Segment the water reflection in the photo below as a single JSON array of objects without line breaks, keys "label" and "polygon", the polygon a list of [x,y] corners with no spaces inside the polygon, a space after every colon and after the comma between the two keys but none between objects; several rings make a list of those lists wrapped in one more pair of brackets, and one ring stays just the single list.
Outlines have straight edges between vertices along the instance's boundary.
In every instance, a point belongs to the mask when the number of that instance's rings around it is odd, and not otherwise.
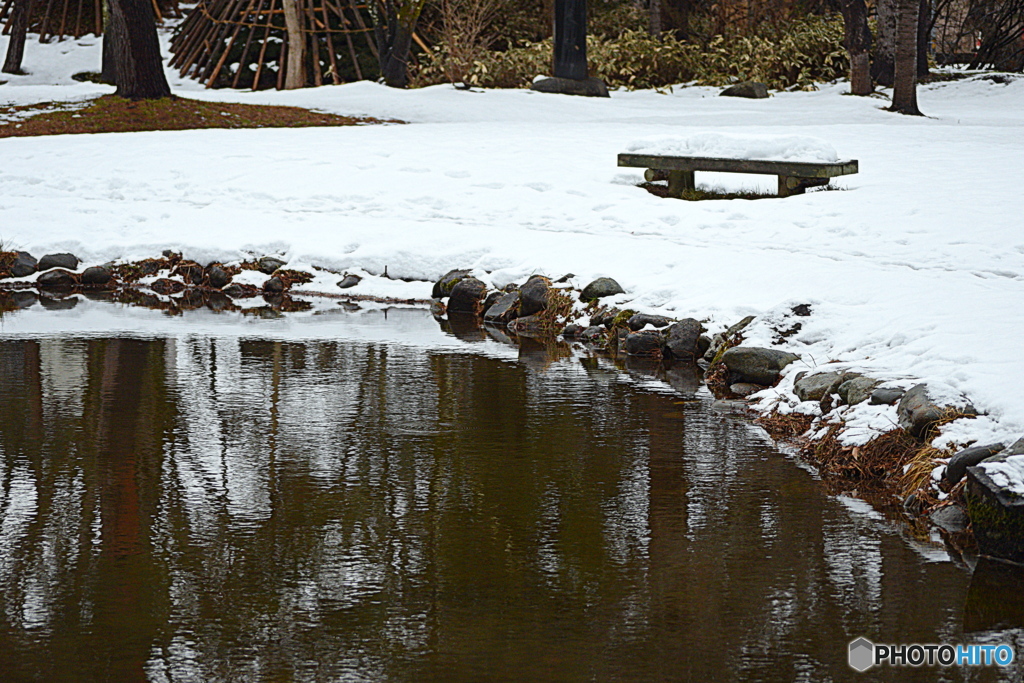
[{"label": "water reflection", "polygon": [[[573,357],[566,346],[532,342],[519,348],[519,362],[385,344],[335,340],[300,342],[184,334],[146,341],[125,338],[0,340],[0,668],[5,680],[225,681],[229,680],[847,680],[846,643],[861,634],[879,642],[929,642],[1019,638],[1020,622],[990,613],[983,585],[950,563],[926,562],[875,513],[827,495],[817,483],[748,428],[695,404],[695,371]],[[997,680],[996,671],[877,671],[881,680]],[[964,600],[980,615],[964,635]],[[655,377],[677,390],[648,391]]]}]

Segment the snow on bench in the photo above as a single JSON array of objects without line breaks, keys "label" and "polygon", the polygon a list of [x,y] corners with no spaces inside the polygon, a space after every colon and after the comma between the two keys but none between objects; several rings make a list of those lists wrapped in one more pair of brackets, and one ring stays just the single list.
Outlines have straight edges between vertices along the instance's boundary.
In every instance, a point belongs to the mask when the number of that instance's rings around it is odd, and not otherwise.
[{"label": "snow on bench", "polygon": [[826,185],[832,177],[858,173],[858,160],[839,160],[835,149],[826,141],[816,137],[799,135],[763,136],[710,133],[702,133],[687,137],[667,136],[637,140],[627,145],[627,152],[618,155],[618,166],[646,168],[645,177],[649,182],[668,179],[670,196],[680,198],[685,190],[695,189],[694,171],[708,171],[776,175],[778,179],[778,196],[785,197],[802,193],[809,187]]}]

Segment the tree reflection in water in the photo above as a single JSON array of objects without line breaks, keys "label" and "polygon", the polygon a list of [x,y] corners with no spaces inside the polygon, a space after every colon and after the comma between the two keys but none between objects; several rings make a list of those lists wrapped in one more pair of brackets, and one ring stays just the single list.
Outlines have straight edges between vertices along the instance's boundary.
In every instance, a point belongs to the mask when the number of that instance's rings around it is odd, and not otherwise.
[{"label": "tree reflection in water", "polygon": [[[846,643],[862,634],[878,642],[960,642],[969,574],[916,552],[884,519],[853,511],[748,427],[711,412],[693,396],[699,385],[692,369],[615,365],[529,341],[518,363],[462,353],[347,341],[294,342],[185,335],[158,339],[0,340],[0,669],[13,680],[750,680],[847,679]],[[893,680],[934,679],[935,670],[880,672]],[[948,677],[994,681],[996,672],[952,672]],[[488,345],[487,335],[460,329],[458,333]]]}]

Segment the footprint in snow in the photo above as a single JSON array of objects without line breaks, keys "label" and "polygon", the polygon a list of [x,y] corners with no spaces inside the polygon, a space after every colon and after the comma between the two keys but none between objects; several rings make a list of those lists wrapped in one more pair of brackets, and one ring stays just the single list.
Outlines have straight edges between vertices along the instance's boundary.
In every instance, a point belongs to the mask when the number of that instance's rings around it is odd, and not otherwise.
[{"label": "footprint in snow", "polygon": [[466,171],[452,171],[450,170],[445,172],[445,176],[452,178],[459,179],[466,178],[470,177],[470,173]]}]

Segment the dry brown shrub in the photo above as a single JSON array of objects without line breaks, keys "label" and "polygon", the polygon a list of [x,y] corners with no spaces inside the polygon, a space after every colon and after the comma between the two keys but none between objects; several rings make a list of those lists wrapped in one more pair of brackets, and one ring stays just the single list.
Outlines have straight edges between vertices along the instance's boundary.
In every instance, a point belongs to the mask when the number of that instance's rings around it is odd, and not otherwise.
[{"label": "dry brown shrub", "polygon": [[786,414],[774,412],[756,419],[756,423],[763,427],[773,438],[791,441],[805,434],[810,427],[814,419],[812,415],[794,413]]},{"label": "dry brown shrub", "polygon": [[809,443],[804,450],[805,455],[817,464],[823,472],[844,478],[865,481],[874,481],[891,486],[896,478],[903,477],[903,467],[911,461],[922,446],[919,442],[902,429],[896,429],[885,433],[863,445],[857,446],[843,446],[839,441],[840,425],[832,425],[823,439]]}]

